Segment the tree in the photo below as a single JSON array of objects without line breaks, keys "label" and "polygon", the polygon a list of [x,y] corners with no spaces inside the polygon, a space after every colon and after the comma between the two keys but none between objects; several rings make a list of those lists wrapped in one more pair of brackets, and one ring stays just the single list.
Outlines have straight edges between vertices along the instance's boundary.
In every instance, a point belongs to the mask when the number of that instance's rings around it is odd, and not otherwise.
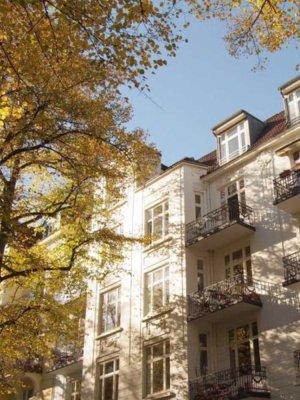
[{"label": "tree", "polygon": [[275,52],[292,43],[296,46],[299,42],[300,36],[299,24],[300,14],[299,0],[290,0],[286,1],[280,0],[218,0],[205,1],[193,1],[194,5],[193,10],[200,19],[213,18],[217,18],[226,22],[227,28],[227,33],[224,39],[227,44],[229,52],[232,56],[237,57],[245,55],[254,55],[258,57],[258,63],[257,67],[263,67],[266,59],[261,57],[262,54],[269,52]]},{"label": "tree", "polygon": [[[124,84],[142,89],[146,88],[146,73],[165,64],[167,56],[175,56],[181,37],[179,26],[187,26],[182,21],[187,10],[203,18],[217,17],[226,20],[233,29],[227,38],[232,54],[239,54],[240,48],[259,54],[262,48],[276,51],[290,38],[299,38],[297,27],[299,12],[296,1],[225,1],[167,0],[161,3],[148,0],[3,0],[0,5],[0,144],[0,287],[5,287],[5,298],[0,311],[0,382],[3,393],[9,391],[21,380],[24,366],[42,356],[51,357],[50,347],[59,337],[75,341],[77,321],[81,314],[77,302],[86,290],[87,280],[92,277],[100,279],[108,270],[107,265],[119,254],[119,247],[134,240],[115,233],[109,224],[109,212],[103,188],[115,199],[120,196],[125,181],[147,176],[157,163],[157,151],[145,143],[145,133],[141,130],[127,132],[123,125],[130,117],[130,107],[121,99],[118,89]],[[39,240],[45,231],[45,224],[58,216],[63,222],[54,245]],[[102,260],[92,258],[89,253],[90,245],[101,244]],[[98,228],[91,231],[90,222],[96,212],[100,222]],[[58,293],[64,293],[69,301],[61,301]]]}]

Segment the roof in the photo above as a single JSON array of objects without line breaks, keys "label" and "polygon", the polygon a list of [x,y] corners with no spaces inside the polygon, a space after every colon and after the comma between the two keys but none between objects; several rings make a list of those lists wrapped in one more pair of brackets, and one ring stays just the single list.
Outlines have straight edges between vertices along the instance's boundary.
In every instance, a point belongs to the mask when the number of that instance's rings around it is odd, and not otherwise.
[{"label": "roof", "polygon": [[[286,128],[286,120],[284,110],[272,116],[264,121],[265,126],[261,133],[254,144],[249,150],[259,147],[265,143],[283,132]],[[207,165],[214,169],[218,167],[217,160],[217,154],[216,149],[198,159],[199,162]]]}]

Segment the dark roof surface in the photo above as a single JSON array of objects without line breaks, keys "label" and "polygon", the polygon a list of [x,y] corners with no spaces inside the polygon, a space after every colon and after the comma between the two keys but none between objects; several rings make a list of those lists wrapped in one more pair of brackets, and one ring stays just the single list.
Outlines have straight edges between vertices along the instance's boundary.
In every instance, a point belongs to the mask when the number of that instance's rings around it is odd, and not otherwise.
[{"label": "dark roof surface", "polygon": [[[283,111],[276,114],[264,121],[265,127],[256,141],[253,145],[249,150],[259,147],[271,139],[282,133],[286,128],[286,120],[284,111]],[[217,154],[216,149],[198,159],[198,161],[202,163],[207,165],[213,169],[217,168]]]}]

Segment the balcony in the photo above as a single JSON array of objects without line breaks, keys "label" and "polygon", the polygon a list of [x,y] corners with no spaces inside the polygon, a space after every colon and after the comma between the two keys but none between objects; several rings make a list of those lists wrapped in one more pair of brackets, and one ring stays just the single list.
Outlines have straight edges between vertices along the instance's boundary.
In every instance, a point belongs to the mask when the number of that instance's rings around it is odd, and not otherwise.
[{"label": "balcony", "polygon": [[52,372],[57,370],[63,368],[67,367],[80,361],[82,357],[83,353],[83,349],[76,349],[70,350],[72,349],[64,351],[56,350],[53,351],[53,358],[49,364],[47,368],[47,372]]},{"label": "balcony", "polygon": [[217,400],[252,399],[270,398],[270,391],[267,384],[266,373],[265,367],[255,366],[249,365],[220,371],[197,378],[189,382],[190,400]]},{"label": "balcony", "polygon": [[253,212],[252,208],[243,203],[236,201],[232,201],[231,203],[227,204],[186,225],[186,246],[196,245],[198,250],[203,250],[216,249],[222,246],[229,244],[234,240],[238,240],[253,233],[256,229],[253,225]]},{"label": "balcony", "polygon": [[284,275],[284,279],[283,286],[289,286],[293,288],[294,289],[300,289],[300,251],[297,251],[287,256],[283,257]]},{"label": "balcony", "polygon": [[211,322],[217,322],[221,320],[231,319],[246,312],[262,307],[262,303],[259,295],[256,291],[254,283],[241,275],[238,275],[234,277],[206,287],[202,291],[198,291],[188,296],[188,321],[192,321],[201,318],[205,318]]},{"label": "balcony", "polygon": [[296,215],[300,213],[300,170],[295,171],[287,170],[280,174],[280,176],[275,179],[274,182],[275,199],[273,204],[282,210],[292,215]]},{"label": "balcony", "polygon": [[39,356],[37,356],[33,358],[29,358],[25,360],[17,360],[17,367],[21,369],[25,372],[30,373],[42,374],[43,370],[43,365],[42,358]]}]

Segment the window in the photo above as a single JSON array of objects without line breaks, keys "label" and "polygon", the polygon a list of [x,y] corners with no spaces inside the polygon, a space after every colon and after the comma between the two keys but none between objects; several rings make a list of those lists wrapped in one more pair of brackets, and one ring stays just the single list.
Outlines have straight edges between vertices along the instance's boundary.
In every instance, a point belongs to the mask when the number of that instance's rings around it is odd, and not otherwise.
[{"label": "window", "polygon": [[145,297],[145,314],[156,312],[169,303],[169,266],[165,266],[145,274],[145,286],[146,290]]},{"label": "window", "polygon": [[241,154],[247,150],[249,145],[248,140],[248,136],[246,132],[246,128],[247,124],[246,122],[242,122],[236,126],[228,131],[221,135],[218,140],[219,148],[219,164],[221,165],[227,162]]},{"label": "window", "polygon": [[23,392],[22,396],[22,400],[28,400],[33,396],[34,392],[33,388],[28,387],[24,389]]},{"label": "window", "polygon": [[224,207],[224,218],[231,221],[236,219],[240,217],[240,214],[244,212],[246,208],[245,182],[243,178],[239,179],[239,180],[232,183],[227,187],[220,191],[220,195],[221,207],[227,205],[228,212]]},{"label": "window", "polygon": [[208,368],[208,341],[207,334],[203,333],[200,333],[199,336],[199,341],[200,365],[200,375],[203,376],[207,374]]},{"label": "window", "polygon": [[71,381],[71,392],[70,399],[73,400],[80,400],[81,396],[81,381],[75,379]]},{"label": "window", "polygon": [[100,305],[101,303],[101,325],[100,329],[101,333],[107,332],[120,326],[121,313],[120,302],[120,287],[113,289],[101,294]]},{"label": "window", "polygon": [[253,365],[259,369],[261,365],[260,362],[260,355],[259,346],[258,331],[257,322],[252,322],[254,323],[244,325],[229,331],[229,342],[230,364],[231,368],[241,367],[246,366]]},{"label": "window", "polygon": [[296,350],[295,352],[294,350],[294,364],[295,372],[296,384],[300,384],[300,350]]},{"label": "window", "polygon": [[197,262],[197,287],[198,291],[202,291],[204,288],[204,264],[202,259],[198,259]]},{"label": "window", "polygon": [[119,370],[119,359],[115,359],[109,361],[103,362],[99,364],[99,400],[118,400],[118,392]]},{"label": "window", "polygon": [[169,218],[168,201],[166,201],[149,209],[145,213],[145,220],[146,234],[154,237],[155,240],[160,239],[164,237],[168,234],[169,228]]},{"label": "window", "polygon": [[247,282],[252,285],[252,272],[251,255],[251,251],[250,246],[244,247],[246,248],[239,249],[235,251],[230,254],[226,254],[224,258],[225,270],[225,278],[228,279],[238,275],[247,278]]},{"label": "window", "polygon": [[145,351],[146,359],[146,394],[150,395],[155,393],[164,391],[170,388],[170,343],[168,339],[147,347]]},{"label": "window", "polygon": [[195,199],[194,197],[195,203],[195,219],[196,219],[200,218],[202,214],[201,205],[201,195],[199,194],[195,194]]},{"label": "window", "polygon": [[298,119],[300,116],[300,89],[299,89],[294,92],[290,93],[287,97],[287,104],[288,108],[289,120],[292,124],[293,122],[293,120]]}]

